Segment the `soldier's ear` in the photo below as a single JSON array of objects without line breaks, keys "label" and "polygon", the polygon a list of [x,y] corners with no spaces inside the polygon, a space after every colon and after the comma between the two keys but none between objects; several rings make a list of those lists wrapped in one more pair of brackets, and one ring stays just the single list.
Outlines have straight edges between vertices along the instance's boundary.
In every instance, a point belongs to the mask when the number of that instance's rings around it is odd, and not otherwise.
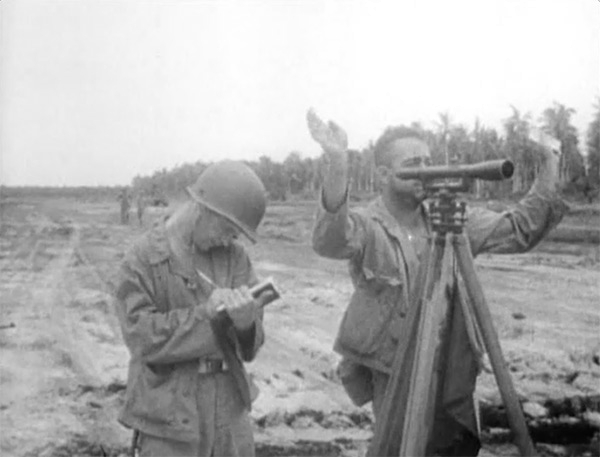
[{"label": "soldier's ear", "polygon": [[203,219],[205,212],[205,208],[200,204],[196,202],[192,201],[190,201],[190,207],[191,205],[190,211],[192,215],[192,218],[197,222]]},{"label": "soldier's ear", "polygon": [[376,177],[378,181],[379,184],[382,185],[388,180],[391,173],[391,169],[388,167],[384,165],[378,165],[376,169]]}]

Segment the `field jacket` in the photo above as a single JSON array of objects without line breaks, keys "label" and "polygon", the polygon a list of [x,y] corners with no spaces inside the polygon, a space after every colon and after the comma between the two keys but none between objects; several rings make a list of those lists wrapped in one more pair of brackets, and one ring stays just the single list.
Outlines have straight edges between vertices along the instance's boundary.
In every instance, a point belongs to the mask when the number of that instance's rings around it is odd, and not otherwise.
[{"label": "field jacket", "polygon": [[[197,440],[199,430],[199,413],[194,400],[197,382],[199,358],[221,359],[222,354],[217,344],[207,316],[206,307],[212,288],[200,280],[196,272],[178,262],[172,253],[167,240],[164,221],[141,238],[128,252],[120,269],[117,291],[117,312],[125,342],[131,354],[125,402],[119,421],[126,426],[137,429],[149,435],[185,441]],[[208,253],[196,253],[195,265],[218,286],[224,288],[234,288],[257,283],[250,261],[242,245],[233,244],[228,247],[213,249]],[[237,342],[240,358],[246,361],[252,360],[264,340],[262,317],[257,322],[250,341]]]},{"label": "field jacket", "polygon": [[[389,374],[399,341],[409,338],[413,324],[406,318],[411,304],[411,295],[420,279],[416,278],[419,265],[428,252],[418,251],[403,227],[398,224],[379,197],[365,208],[354,210],[349,209],[347,200],[336,212],[328,212],[321,202],[313,232],[313,248],[319,255],[334,259],[348,259],[354,292],[341,322],[334,349],[347,360]],[[562,218],[567,208],[557,195],[536,183],[527,195],[511,210],[499,213],[482,208],[469,209],[465,231],[473,256],[483,252],[506,253],[524,252],[534,247]],[[466,404],[473,405],[470,399],[474,390],[478,367],[475,355],[469,356],[473,349],[468,340],[467,329],[458,312],[451,320],[449,359],[446,369],[452,379],[446,385],[447,395],[458,409]],[[423,205],[422,216],[426,218],[428,209]],[[472,426],[471,417],[465,420]]]}]

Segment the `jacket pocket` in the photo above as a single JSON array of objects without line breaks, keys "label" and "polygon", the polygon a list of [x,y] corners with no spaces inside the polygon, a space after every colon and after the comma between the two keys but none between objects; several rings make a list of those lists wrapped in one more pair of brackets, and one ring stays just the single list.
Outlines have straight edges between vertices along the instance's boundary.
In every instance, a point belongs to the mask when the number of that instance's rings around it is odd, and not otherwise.
[{"label": "jacket pocket", "polygon": [[147,381],[148,387],[152,389],[158,388],[162,385],[169,381],[173,376],[174,369],[173,365],[167,364],[162,364],[152,365],[144,364],[143,367],[142,372],[144,376]]},{"label": "jacket pocket", "polygon": [[348,349],[363,355],[371,355],[378,349],[386,333],[390,318],[392,309],[386,292],[375,295],[368,294],[358,291],[354,294],[342,321],[339,338],[339,342]]},{"label": "jacket pocket", "polygon": [[139,373],[132,388],[127,390],[132,394],[128,402],[127,408],[136,419],[152,425],[153,427],[162,426],[169,426],[175,421],[174,398],[179,375],[178,371],[169,366],[161,367],[160,369],[152,368],[146,364],[142,364]]},{"label": "jacket pocket", "polygon": [[198,427],[198,418],[196,397],[197,389],[197,375],[198,367],[197,363],[187,363],[178,366],[178,372],[173,385],[172,390],[174,394],[171,408],[172,412],[169,417],[173,418],[172,426],[186,433],[197,433]]},{"label": "jacket pocket", "polygon": [[353,362],[347,359],[343,359],[337,367],[337,371],[345,391],[356,406],[362,406],[373,399],[374,392],[372,376],[371,370],[367,367]]}]

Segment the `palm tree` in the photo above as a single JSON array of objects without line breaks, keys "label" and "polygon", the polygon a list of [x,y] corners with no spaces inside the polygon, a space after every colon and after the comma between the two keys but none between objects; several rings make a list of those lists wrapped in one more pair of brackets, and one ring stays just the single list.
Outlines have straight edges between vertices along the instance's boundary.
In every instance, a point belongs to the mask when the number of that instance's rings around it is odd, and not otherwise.
[{"label": "palm tree", "polygon": [[587,154],[587,178],[589,190],[600,188],[600,97],[598,97],[594,107],[596,111],[593,119],[588,126],[586,138]]},{"label": "palm tree", "polygon": [[578,149],[578,134],[577,130],[571,123],[571,118],[575,111],[573,108],[569,108],[562,104],[554,101],[552,106],[544,110],[540,120],[545,130],[561,141],[560,179],[563,183],[573,181],[584,173],[583,159]]},{"label": "palm tree", "polygon": [[506,136],[505,151],[515,164],[515,173],[513,176],[513,192],[519,192],[529,187],[533,179],[538,160],[534,154],[532,146],[528,139],[531,122],[531,117],[529,113],[522,115],[518,109],[511,105],[512,115],[503,121]]},{"label": "palm tree", "polygon": [[452,121],[449,112],[446,111],[438,114],[440,120],[436,123],[438,127],[438,135],[441,140],[441,144],[443,145],[443,149],[445,164],[449,165],[450,161],[448,143],[448,136],[451,129]]}]

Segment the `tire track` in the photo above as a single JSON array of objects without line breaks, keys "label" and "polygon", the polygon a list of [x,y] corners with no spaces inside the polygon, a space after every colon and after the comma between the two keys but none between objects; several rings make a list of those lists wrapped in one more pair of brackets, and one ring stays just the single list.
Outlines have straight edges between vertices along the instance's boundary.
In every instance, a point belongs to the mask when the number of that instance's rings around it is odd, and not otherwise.
[{"label": "tire track", "polygon": [[3,430],[0,455],[51,455],[52,449],[82,435],[99,442],[123,442],[123,437],[117,429],[114,402],[117,398],[109,398],[104,388],[115,371],[107,369],[106,361],[113,357],[120,359],[114,325],[110,323],[111,312],[94,309],[95,302],[90,304],[77,302],[81,289],[78,283],[78,275],[84,270],[94,287],[110,301],[105,284],[98,275],[94,275],[94,267],[87,260],[85,270],[75,265],[74,258],[79,255],[81,244],[81,225],[43,220],[42,226],[63,228],[61,239],[54,239],[55,230],[36,229],[34,241],[29,237],[19,240],[12,250],[27,260],[20,264],[12,255],[0,261],[3,271],[11,272],[11,284],[3,284],[2,289],[9,287],[8,301],[3,308],[3,320],[6,315],[19,324],[17,330],[1,336],[0,343],[3,347],[3,356],[0,365],[1,395],[0,426]]}]

